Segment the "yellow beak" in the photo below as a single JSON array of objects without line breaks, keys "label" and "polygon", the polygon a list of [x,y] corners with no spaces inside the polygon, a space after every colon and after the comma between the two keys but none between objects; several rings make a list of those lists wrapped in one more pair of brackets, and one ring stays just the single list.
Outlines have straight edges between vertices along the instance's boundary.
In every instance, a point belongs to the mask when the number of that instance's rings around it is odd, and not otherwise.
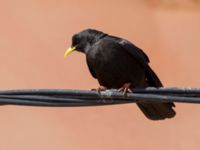
[{"label": "yellow beak", "polygon": [[75,47],[71,47],[68,49],[67,50],[64,55],[64,59],[65,58],[76,49]]}]

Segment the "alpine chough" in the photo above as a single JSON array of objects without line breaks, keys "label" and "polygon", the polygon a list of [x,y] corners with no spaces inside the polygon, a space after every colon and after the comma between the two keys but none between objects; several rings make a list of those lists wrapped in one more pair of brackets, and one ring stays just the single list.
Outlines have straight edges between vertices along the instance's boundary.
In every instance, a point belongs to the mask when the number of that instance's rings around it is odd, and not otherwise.
[{"label": "alpine chough", "polygon": [[[104,89],[116,88],[126,92],[134,88],[145,88],[149,86],[152,87],[162,87],[162,84],[158,77],[150,67],[148,64],[149,60],[148,56],[139,48],[127,40],[114,36],[92,29],[87,29],[73,35],[72,40],[72,46],[66,52],[64,56],[68,56],[72,52],[76,50],[80,52],[85,53],[88,67],[93,77],[97,79],[100,85],[99,90]],[[150,103],[138,102],[137,104],[146,117],[152,120],[161,120],[166,118],[170,118],[174,117],[176,113],[172,108],[176,106],[172,103]]]}]

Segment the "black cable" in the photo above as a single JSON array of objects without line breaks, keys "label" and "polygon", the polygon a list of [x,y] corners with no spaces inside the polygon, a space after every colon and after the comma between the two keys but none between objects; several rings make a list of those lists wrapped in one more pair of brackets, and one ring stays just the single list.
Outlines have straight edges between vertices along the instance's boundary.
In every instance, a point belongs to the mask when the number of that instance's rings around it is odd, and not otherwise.
[{"label": "black cable", "polygon": [[160,89],[154,88],[148,88],[146,89],[133,89],[133,93],[128,93],[124,95],[123,93],[116,90],[108,90],[99,92],[95,91],[85,90],[72,90],[50,89],[41,89],[19,90],[0,90],[0,104],[5,105],[16,105],[39,106],[95,106],[102,105],[119,104],[139,102],[173,102],[196,103],[200,103],[200,89],[196,88],[158,88]]}]

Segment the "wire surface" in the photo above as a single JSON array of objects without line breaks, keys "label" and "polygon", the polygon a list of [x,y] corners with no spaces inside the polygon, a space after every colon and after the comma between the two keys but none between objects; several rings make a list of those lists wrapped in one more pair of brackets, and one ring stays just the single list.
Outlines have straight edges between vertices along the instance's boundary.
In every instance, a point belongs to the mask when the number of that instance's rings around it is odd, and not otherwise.
[{"label": "wire surface", "polygon": [[152,87],[144,89],[133,89],[133,93],[128,93],[124,94],[115,90],[109,90],[98,92],[99,91],[83,90],[72,90],[50,89],[41,89],[19,90],[0,90],[0,104],[5,105],[15,105],[38,106],[94,106],[102,105],[121,104],[139,102],[172,102],[195,103],[200,103],[200,89],[196,88],[150,88]]}]

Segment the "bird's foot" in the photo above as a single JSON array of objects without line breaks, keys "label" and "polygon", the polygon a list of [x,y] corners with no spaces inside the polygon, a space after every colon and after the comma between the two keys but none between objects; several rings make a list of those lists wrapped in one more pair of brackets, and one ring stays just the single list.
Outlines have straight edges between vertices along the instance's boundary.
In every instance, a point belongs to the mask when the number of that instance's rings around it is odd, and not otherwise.
[{"label": "bird's foot", "polygon": [[131,83],[126,83],[119,89],[118,90],[119,92],[123,92],[123,94],[125,94],[129,92],[130,93],[133,91],[130,89],[131,85]]},{"label": "bird's foot", "polygon": [[92,89],[92,91],[99,91],[97,92],[103,91],[109,89],[106,87],[101,85],[96,89]]}]

